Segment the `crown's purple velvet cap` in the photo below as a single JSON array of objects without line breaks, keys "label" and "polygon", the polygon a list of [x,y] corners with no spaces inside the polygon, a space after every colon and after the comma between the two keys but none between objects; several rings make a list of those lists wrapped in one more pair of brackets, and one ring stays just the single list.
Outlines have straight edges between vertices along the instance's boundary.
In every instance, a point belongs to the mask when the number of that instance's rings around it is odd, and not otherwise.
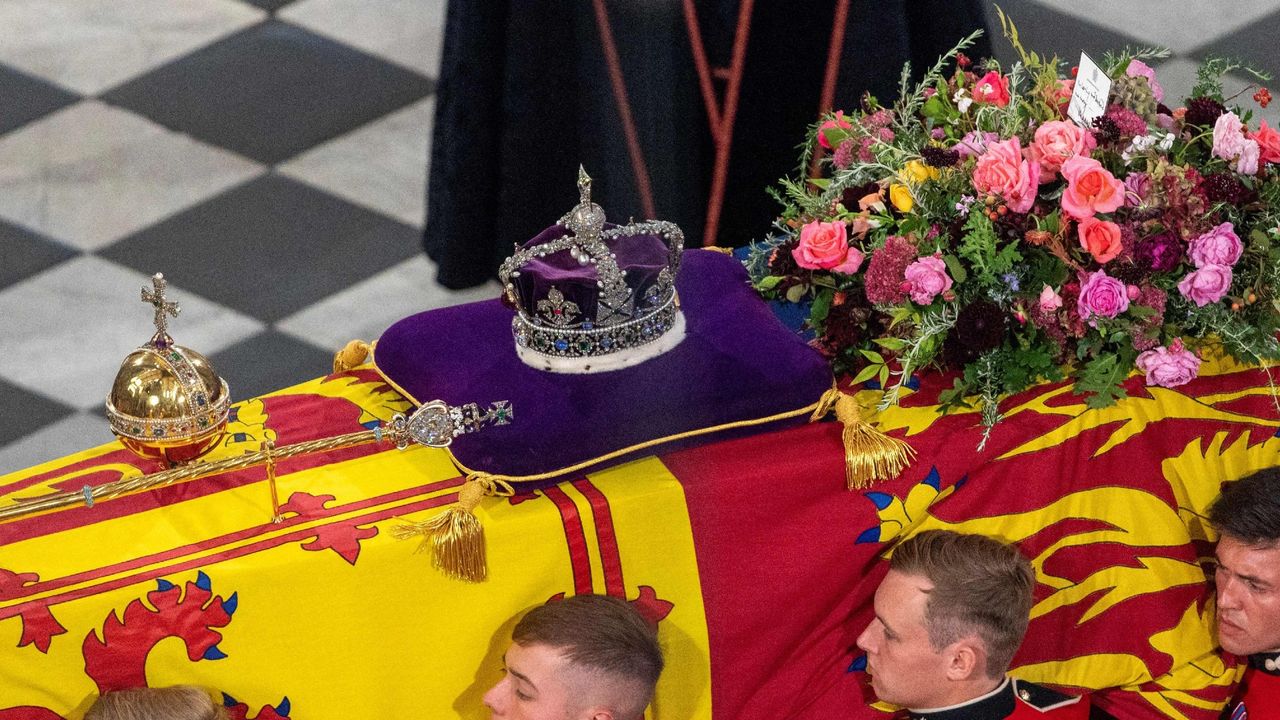
[{"label": "crown's purple velvet cap", "polygon": [[[641,442],[736,421],[756,419],[799,409],[817,401],[833,382],[828,364],[818,353],[780,323],[750,287],[742,264],[718,252],[685,251],[677,286],[687,323],[686,338],[672,350],[630,368],[594,374],[559,374],[540,371],[520,362],[510,337],[511,310],[494,300],[429,311],[400,320],[386,331],[375,346],[376,367],[417,404],[439,398],[452,405],[474,402],[483,407],[498,400],[510,401],[514,419],[510,425],[492,426],[455,439],[451,448],[458,460],[469,468],[495,474],[527,476],[558,470]],[[802,417],[675,442],[638,453],[644,455],[805,423]]]},{"label": "crown's purple velvet cap", "polygon": [[[599,291],[597,267],[593,264],[580,264],[566,249],[541,257],[534,257],[517,269],[520,274],[512,279],[525,314],[537,317],[537,302],[546,298],[552,286],[558,288],[566,300],[576,304],[582,317],[593,321],[596,317]],[[653,234],[629,236],[623,235],[608,240],[607,244],[616,257],[619,268],[625,272],[625,280],[637,299],[642,299],[649,288],[657,282],[659,273],[668,266],[670,255],[669,248],[662,238]],[[528,249],[572,233],[563,226],[555,224],[521,246]],[[617,227],[606,222],[603,229],[608,230]]]}]

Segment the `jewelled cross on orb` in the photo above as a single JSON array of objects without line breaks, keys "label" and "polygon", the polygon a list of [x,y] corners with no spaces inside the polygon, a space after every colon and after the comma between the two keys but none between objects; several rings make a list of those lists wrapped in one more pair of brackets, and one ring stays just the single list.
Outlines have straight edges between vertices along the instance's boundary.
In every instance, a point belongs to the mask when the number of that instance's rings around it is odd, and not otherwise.
[{"label": "jewelled cross on orb", "polygon": [[141,291],[141,301],[152,305],[154,309],[154,321],[156,332],[151,341],[155,347],[166,347],[172,344],[172,339],[167,333],[167,316],[177,317],[180,312],[180,306],[175,302],[167,301],[165,297],[167,283],[162,273],[157,273],[151,277],[154,291],[149,291],[144,287]]}]

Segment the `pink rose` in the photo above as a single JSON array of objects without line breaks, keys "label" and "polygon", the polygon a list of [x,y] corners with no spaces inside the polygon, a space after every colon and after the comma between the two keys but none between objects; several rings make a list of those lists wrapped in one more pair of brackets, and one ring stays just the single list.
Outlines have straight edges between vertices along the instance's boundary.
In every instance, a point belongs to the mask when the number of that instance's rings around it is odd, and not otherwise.
[{"label": "pink rose", "polygon": [[849,245],[846,224],[840,221],[830,222],[813,221],[802,226],[798,244],[792,251],[793,258],[800,267],[810,269],[822,269],[849,274],[856,272],[865,257],[860,250]]},{"label": "pink rose", "polygon": [[1045,284],[1040,294],[1038,302],[1040,310],[1045,313],[1051,313],[1062,307],[1063,301],[1061,296],[1056,292],[1049,285]]},{"label": "pink rose", "polygon": [[1039,182],[1043,184],[1053,180],[1065,160],[1077,155],[1086,155],[1097,146],[1093,133],[1085,131],[1073,122],[1065,121],[1048,121],[1037,129],[1032,142],[1027,149],[1030,159],[1037,161],[1040,166]]},{"label": "pink rose", "polygon": [[1213,133],[1212,155],[1228,161],[1235,161],[1239,155],[1244,141],[1243,125],[1237,116],[1232,112],[1226,112],[1219,116],[1214,126]]},{"label": "pink rose", "polygon": [[1121,234],[1119,226],[1113,222],[1100,220],[1095,217],[1088,217],[1078,222],[1078,233],[1081,246],[1086,251],[1100,264],[1104,264],[1118,256],[1122,249]]},{"label": "pink rose", "polygon": [[1221,300],[1229,290],[1233,279],[1232,270],[1229,266],[1211,264],[1203,266],[1187,275],[1178,285],[1179,292],[1200,307]]},{"label": "pink rose", "polygon": [[972,91],[972,97],[975,102],[995,105],[999,107],[1006,107],[1010,101],[1009,86],[1009,80],[995,71],[990,71],[980,79],[976,83]]},{"label": "pink rose", "polygon": [[1185,349],[1180,339],[1176,339],[1167,347],[1159,347],[1143,352],[1136,358],[1135,365],[1146,374],[1146,384],[1170,388],[1185,384],[1197,376],[1201,362],[1195,354]]},{"label": "pink rose", "polygon": [[937,255],[920,258],[907,267],[905,271],[905,280],[910,286],[908,290],[913,301],[921,305],[929,305],[937,295],[947,292],[952,286],[952,280],[947,273],[945,262]]},{"label": "pink rose", "polygon": [[1081,286],[1077,307],[1081,318],[1086,320],[1095,316],[1114,318],[1128,309],[1129,300],[1125,284],[1100,270],[1089,274]]},{"label": "pink rose", "polygon": [[1236,172],[1245,175],[1255,175],[1258,169],[1260,149],[1258,143],[1251,139],[1244,139],[1241,144],[1241,149],[1236,161]]},{"label": "pink rose", "polygon": [[1257,131],[1249,134],[1249,138],[1255,141],[1259,147],[1259,160],[1264,163],[1280,163],[1280,133],[1274,128],[1269,127],[1265,119],[1260,122],[1261,128]]},{"label": "pink rose", "polygon": [[844,115],[843,111],[836,111],[833,119],[825,121],[820,125],[818,132],[818,138],[820,145],[825,149],[830,151],[833,147],[826,136],[826,131],[831,130],[848,130],[852,128],[852,125]]},{"label": "pink rose", "polygon": [[832,268],[832,272],[847,274],[853,274],[857,272],[865,258],[864,253],[857,247],[850,246],[844,262]]},{"label": "pink rose", "polygon": [[1155,72],[1151,67],[1136,59],[1132,59],[1124,72],[1130,77],[1142,77],[1146,78],[1157,103],[1162,102],[1164,95],[1163,89],[1158,83],[1155,78]]},{"label": "pink rose", "polygon": [[1012,212],[1024,213],[1031,209],[1038,189],[1039,165],[1034,161],[1023,160],[1019,138],[1015,137],[1007,141],[992,143],[978,159],[973,172],[972,183],[977,190],[984,193],[992,193],[1002,196]]},{"label": "pink rose", "polygon": [[1117,179],[1096,160],[1080,155],[1076,155],[1068,159],[1062,164],[1061,171],[1068,184],[1063,193],[1060,204],[1067,214],[1077,219],[1090,217],[1099,212],[1112,212],[1123,204],[1125,195],[1123,183]]},{"label": "pink rose", "polygon": [[1201,268],[1208,265],[1234,266],[1243,253],[1243,243],[1234,231],[1231,222],[1224,222],[1192,240],[1188,249],[1188,255],[1196,267]]}]

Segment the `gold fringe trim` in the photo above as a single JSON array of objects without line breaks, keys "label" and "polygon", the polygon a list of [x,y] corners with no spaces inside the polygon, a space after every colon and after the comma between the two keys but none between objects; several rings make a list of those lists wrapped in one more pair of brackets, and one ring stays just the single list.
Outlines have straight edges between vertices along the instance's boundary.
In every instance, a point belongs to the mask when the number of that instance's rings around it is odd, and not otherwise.
[{"label": "gold fringe trim", "polygon": [[734,248],[729,248],[712,245],[710,246],[703,246],[702,249],[720,253],[725,255],[732,256],[734,252]]},{"label": "gold fringe trim", "polygon": [[333,373],[345,372],[365,363],[368,359],[372,348],[370,344],[358,339],[349,342],[341,349],[335,353],[333,361]]},{"label": "gold fringe trim", "polygon": [[876,482],[896,478],[915,458],[916,452],[904,441],[888,436],[864,421],[856,399],[833,386],[820,400],[810,420],[815,422],[834,410],[837,419],[843,425],[842,442],[845,453],[846,484],[849,490],[869,488]]},{"label": "gold fringe trim", "polygon": [[452,578],[470,582],[483,582],[487,577],[487,557],[483,525],[473,512],[483,497],[491,495],[512,495],[514,491],[509,484],[482,473],[470,474],[459,492],[457,503],[424,522],[395,524],[391,529],[392,536],[400,540],[422,537],[416,552],[432,551],[432,565]]}]

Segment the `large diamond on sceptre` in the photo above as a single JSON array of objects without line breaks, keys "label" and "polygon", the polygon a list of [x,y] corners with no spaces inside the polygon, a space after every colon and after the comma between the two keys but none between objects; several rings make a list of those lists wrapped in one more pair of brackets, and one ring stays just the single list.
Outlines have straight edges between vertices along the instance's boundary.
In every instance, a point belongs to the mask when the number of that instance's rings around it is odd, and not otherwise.
[{"label": "large diamond on sceptre", "polygon": [[159,460],[170,465],[190,462],[214,448],[224,434],[231,399],[226,382],[218,376],[207,359],[198,352],[175,344],[167,331],[169,317],[178,317],[179,305],[166,299],[166,281],[161,273],[152,277],[152,289],[142,288],[141,300],[153,306],[156,332],[147,343],[130,353],[122,363],[106,401],[106,409],[111,428],[124,446],[143,458]]}]

